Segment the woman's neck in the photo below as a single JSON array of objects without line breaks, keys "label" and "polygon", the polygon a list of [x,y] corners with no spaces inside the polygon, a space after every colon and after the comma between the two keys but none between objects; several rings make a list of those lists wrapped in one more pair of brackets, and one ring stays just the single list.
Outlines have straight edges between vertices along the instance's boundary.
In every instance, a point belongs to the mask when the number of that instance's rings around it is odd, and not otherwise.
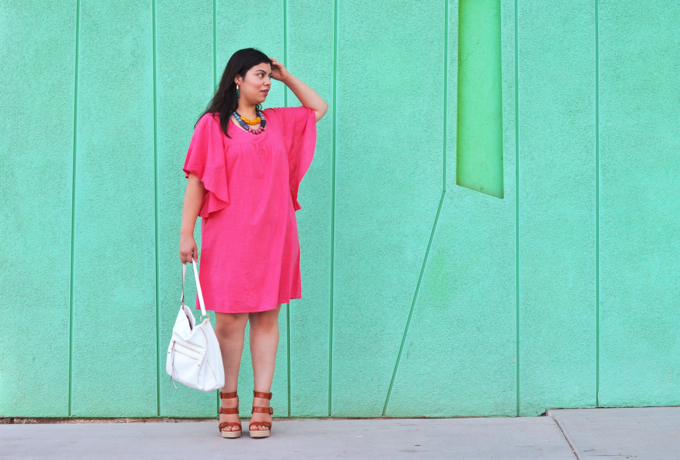
[{"label": "woman's neck", "polygon": [[255,119],[257,116],[256,107],[255,105],[243,104],[239,104],[238,109],[237,107],[236,112],[243,117],[250,119]]}]

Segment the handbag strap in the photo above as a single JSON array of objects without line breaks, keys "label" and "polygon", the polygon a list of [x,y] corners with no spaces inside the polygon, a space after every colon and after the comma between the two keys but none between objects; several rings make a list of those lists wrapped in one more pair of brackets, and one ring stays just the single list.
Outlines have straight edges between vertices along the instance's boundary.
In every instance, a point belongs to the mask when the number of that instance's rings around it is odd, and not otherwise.
[{"label": "handbag strap", "polygon": [[[204,305],[204,301],[200,284],[199,277],[195,261],[192,264],[194,275],[196,287],[198,295],[201,312],[201,319],[204,316],[208,316]],[[182,286],[181,305],[184,305],[184,291],[186,272],[186,263],[183,263]]]}]

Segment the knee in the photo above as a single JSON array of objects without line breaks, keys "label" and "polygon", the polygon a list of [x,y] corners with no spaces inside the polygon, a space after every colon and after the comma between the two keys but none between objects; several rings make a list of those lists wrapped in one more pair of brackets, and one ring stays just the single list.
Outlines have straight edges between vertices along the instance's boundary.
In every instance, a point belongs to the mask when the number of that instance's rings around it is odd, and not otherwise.
[{"label": "knee", "polygon": [[243,333],[248,319],[248,313],[240,313],[226,314],[222,314],[217,314],[216,317],[215,333],[220,339],[232,336],[239,333]]},{"label": "knee", "polygon": [[255,314],[251,314],[250,319],[250,323],[251,329],[255,329],[262,332],[267,333],[278,329],[278,315],[271,312],[260,312]]}]

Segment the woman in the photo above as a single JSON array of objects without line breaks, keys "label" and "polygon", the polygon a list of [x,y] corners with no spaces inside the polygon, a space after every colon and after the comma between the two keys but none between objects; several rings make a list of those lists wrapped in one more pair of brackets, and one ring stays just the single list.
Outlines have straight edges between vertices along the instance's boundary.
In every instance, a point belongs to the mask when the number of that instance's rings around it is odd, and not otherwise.
[{"label": "woman", "polygon": [[[180,259],[182,263],[199,261],[197,246],[193,236],[197,216],[202,216],[201,237],[200,281],[206,308],[216,312],[215,332],[220,343],[225,373],[225,384],[220,393],[221,403],[219,429],[223,437],[240,437],[242,429],[238,415],[239,400],[236,392],[246,324],[250,320],[250,343],[255,387],[252,415],[249,431],[251,437],[268,437],[271,432],[271,388],[279,339],[278,320],[281,305],[301,296],[300,251],[295,212],[300,208],[297,198],[298,187],[312,160],[316,141],[316,123],[327,111],[328,105],[314,90],[288,72],[282,64],[253,48],[238,50],[229,60],[213,99],[196,124],[183,168],[188,181],[185,194],[180,239]],[[271,87],[271,78],[284,82],[304,106],[261,109]]]}]

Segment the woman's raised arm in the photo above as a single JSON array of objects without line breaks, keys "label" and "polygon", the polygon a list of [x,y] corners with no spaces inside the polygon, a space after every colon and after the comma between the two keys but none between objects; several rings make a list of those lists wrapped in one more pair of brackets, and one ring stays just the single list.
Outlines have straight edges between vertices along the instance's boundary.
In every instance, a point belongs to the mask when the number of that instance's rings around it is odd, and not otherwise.
[{"label": "woman's raised arm", "polygon": [[310,108],[315,111],[317,123],[325,114],[330,106],[309,86],[294,76],[280,63],[274,58],[270,58],[272,61],[272,78],[280,80],[289,87],[302,104],[304,106]]}]

